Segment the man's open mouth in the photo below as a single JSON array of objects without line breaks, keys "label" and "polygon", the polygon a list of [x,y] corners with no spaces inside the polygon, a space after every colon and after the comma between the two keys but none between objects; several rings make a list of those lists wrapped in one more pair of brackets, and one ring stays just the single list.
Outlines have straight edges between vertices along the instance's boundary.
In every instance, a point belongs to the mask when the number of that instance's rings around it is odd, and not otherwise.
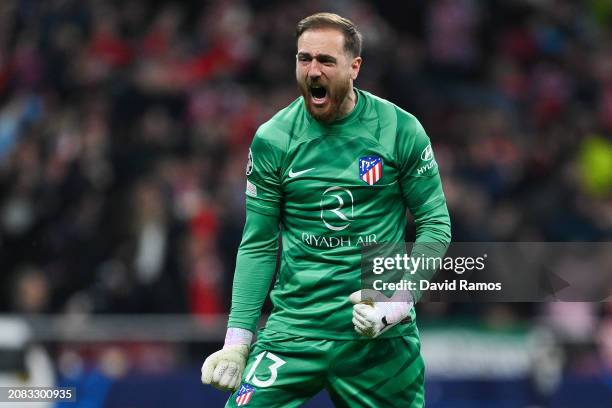
[{"label": "man's open mouth", "polygon": [[320,85],[312,85],[309,87],[313,102],[317,105],[321,105],[325,103],[327,99],[327,89],[324,87]]}]

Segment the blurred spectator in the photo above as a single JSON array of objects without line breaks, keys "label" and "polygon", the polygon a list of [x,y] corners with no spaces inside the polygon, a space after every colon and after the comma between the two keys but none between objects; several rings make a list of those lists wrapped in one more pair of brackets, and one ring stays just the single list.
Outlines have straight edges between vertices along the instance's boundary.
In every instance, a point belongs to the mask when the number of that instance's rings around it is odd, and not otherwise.
[{"label": "blurred spectator", "polygon": [[43,313],[49,310],[50,294],[50,290],[49,283],[46,276],[42,270],[32,266],[27,266],[18,270],[15,279],[15,283],[11,292],[13,297],[12,302],[14,312],[29,314],[39,313]]}]

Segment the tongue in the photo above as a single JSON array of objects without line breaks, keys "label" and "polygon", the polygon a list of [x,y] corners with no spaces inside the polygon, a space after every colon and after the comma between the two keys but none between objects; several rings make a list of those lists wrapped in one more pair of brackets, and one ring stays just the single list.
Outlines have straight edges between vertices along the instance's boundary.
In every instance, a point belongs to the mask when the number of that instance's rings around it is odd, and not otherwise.
[{"label": "tongue", "polygon": [[327,96],[326,96],[319,98],[318,98],[313,95],[312,98],[314,104],[319,105],[323,105],[327,100]]},{"label": "tongue", "polygon": [[324,104],[327,98],[327,92],[322,89],[318,89],[313,92],[312,93],[312,98],[316,105],[317,104]]}]

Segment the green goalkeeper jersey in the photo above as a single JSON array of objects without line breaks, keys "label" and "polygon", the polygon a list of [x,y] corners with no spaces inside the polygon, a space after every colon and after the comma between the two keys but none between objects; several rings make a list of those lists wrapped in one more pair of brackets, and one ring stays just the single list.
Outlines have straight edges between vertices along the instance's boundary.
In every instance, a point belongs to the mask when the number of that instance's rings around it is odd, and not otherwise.
[{"label": "green goalkeeper jersey", "polygon": [[[267,329],[311,338],[348,339],[359,338],[352,325],[352,307],[347,296],[361,288],[361,250],[364,245],[403,242],[408,210],[414,215],[417,228],[417,242],[450,242],[450,224],[438,169],[428,137],[418,120],[392,103],[361,90],[355,90],[357,97],[356,107],[347,116],[330,124],[319,123],[310,116],[301,96],[259,128],[251,145],[247,167],[247,221],[237,259],[229,327],[240,327],[254,331],[276,264],[277,235],[280,227],[282,249],[277,277],[270,295],[274,307],[266,325]],[[382,337],[400,336],[407,330],[415,330],[411,325],[397,325]]]}]

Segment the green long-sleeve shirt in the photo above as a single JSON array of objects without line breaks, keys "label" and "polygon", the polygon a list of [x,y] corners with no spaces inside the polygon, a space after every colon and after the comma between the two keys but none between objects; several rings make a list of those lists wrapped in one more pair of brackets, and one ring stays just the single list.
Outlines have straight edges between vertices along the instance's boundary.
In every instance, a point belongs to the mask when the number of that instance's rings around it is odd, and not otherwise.
[{"label": "green long-sleeve shirt", "polygon": [[[254,330],[276,267],[279,231],[283,242],[279,271],[270,296],[274,306],[266,329],[314,338],[357,339],[351,320],[352,308],[347,296],[361,288],[361,246],[375,243],[403,243],[408,209],[415,219],[418,243],[444,243],[435,247],[442,257],[450,238],[450,221],[436,163],[429,139],[416,118],[389,102],[364,91],[356,90],[358,98],[354,111],[342,119],[327,125],[314,121],[305,108],[302,98],[297,99],[258,129],[251,146],[247,168],[247,217],[242,240],[238,251],[232,298],[232,306],[228,326]],[[401,324],[385,333],[384,337],[398,336],[413,328]]]}]

